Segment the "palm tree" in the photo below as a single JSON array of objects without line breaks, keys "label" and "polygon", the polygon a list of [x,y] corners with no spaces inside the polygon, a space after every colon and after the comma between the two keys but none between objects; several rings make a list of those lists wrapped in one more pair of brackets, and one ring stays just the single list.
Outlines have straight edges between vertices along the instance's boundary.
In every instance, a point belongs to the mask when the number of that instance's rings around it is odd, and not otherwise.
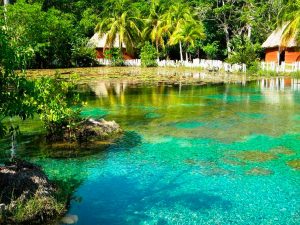
[{"label": "palm tree", "polygon": [[173,29],[171,37],[169,41],[169,44],[173,45],[179,43],[180,53],[180,58],[183,62],[183,58],[182,43],[184,39],[183,36],[184,35],[182,31],[183,29],[187,24],[187,23],[191,23],[195,24],[194,14],[190,13],[193,11],[189,5],[180,0],[174,3],[168,10],[164,16],[166,21],[167,21],[168,27],[172,27]]},{"label": "palm tree", "polygon": [[[183,23],[184,24],[179,23],[172,35],[169,41],[169,45],[174,45],[179,43],[180,47],[181,62],[182,61],[183,61],[182,51],[182,47],[181,42],[185,43],[187,48],[187,50],[190,46],[194,47],[195,46],[195,42],[197,39],[201,39],[205,38],[204,28],[203,27],[202,23],[194,21],[187,21]],[[186,50],[186,60],[188,60],[188,55]]]},{"label": "palm tree", "polygon": [[109,15],[104,15],[102,21],[97,25],[95,30],[98,32],[100,37],[106,34],[107,36],[105,46],[111,48],[118,39],[119,48],[122,49],[122,43],[126,44],[126,49],[128,52],[132,52],[135,45],[141,35],[140,28],[141,20],[137,17],[132,15],[135,10],[127,7],[130,6],[130,1],[126,0],[118,0],[116,1],[110,1],[108,2],[115,5],[106,13]]},{"label": "palm tree", "polygon": [[165,9],[163,5],[161,4],[160,0],[152,0],[151,3],[150,9],[150,13],[147,19],[145,19],[145,27],[142,34],[144,40],[150,38],[153,44],[154,43],[155,44],[157,53],[159,60],[159,47],[160,47],[164,48],[165,44],[165,40],[164,39],[168,34],[169,27],[165,19],[164,18],[164,13]]},{"label": "palm tree", "polygon": [[296,38],[297,43],[300,43],[300,0],[289,0],[286,8],[283,12],[283,14],[280,21],[279,22],[281,25],[286,24],[285,27],[281,41],[283,46],[286,46],[288,42],[291,38]]}]

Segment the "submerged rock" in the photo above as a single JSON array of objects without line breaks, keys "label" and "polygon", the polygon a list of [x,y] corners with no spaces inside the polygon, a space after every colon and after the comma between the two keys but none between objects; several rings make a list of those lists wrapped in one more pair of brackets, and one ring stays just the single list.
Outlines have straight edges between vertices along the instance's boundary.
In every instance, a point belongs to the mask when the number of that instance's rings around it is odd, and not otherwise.
[{"label": "submerged rock", "polygon": [[295,159],[297,160],[292,160],[287,162],[287,166],[288,165],[293,168],[297,170],[300,170],[300,159]]},{"label": "submerged rock", "polygon": [[54,196],[55,196],[56,188],[48,179],[40,167],[24,161],[16,160],[15,161],[0,167],[0,191],[1,201],[0,201],[3,218],[5,224],[32,223],[36,223],[38,224],[42,221],[55,217],[64,212],[65,206],[57,201]]},{"label": "submerged rock", "polygon": [[76,215],[67,215],[65,216],[61,219],[61,221],[62,223],[67,224],[74,224],[78,222],[78,216]]},{"label": "submerged rock", "polygon": [[242,161],[235,160],[226,158],[224,158],[223,161],[224,163],[232,166],[242,166],[246,165],[246,163]]},{"label": "submerged rock", "polygon": [[233,173],[233,171],[229,170],[219,167],[214,167],[210,168],[203,169],[199,172],[203,175],[208,176],[222,176],[229,175]]},{"label": "submerged rock", "polygon": [[237,158],[244,161],[253,162],[263,162],[273,160],[277,158],[278,157],[274,154],[266,152],[256,151],[242,151],[244,152],[239,152],[234,155]]},{"label": "submerged rock", "polygon": [[246,172],[247,175],[259,175],[264,176],[273,174],[273,171],[271,170],[259,167],[254,167],[256,168],[253,168],[247,171]]},{"label": "submerged rock", "polygon": [[270,150],[271,153],[279,155],[291,155],[295,154],[295,152],[285,147],[276,147],[278,148],[274,148]]}]

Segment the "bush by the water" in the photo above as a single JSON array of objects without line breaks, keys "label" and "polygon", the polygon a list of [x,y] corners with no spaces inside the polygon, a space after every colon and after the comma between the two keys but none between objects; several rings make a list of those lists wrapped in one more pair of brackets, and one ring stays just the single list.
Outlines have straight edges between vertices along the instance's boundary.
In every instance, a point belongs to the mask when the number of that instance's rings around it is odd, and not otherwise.
[{"label": "bush by the water", "polygon": [[75,136],[75,131],[77,123],[80,121],[80,110],[79,108],[81,105],[78,94],[75,93],[75,86],[74,79],[71,78],[67,80],[63,79],[57,75],[53,78],[47,77],[43,77],[35,81],[35,95],[33,104],[35,105],[37,113],[42,121],[47,132],[47,136],[49,140],[55,140],[60,139],[64,136],[67,130],[67,132],[70,140]]},{"label": "bush by the water", "polygon": [[114,66],[124,66],[124,61],[122,52],[120,48],[112,48],[105,50],[104,55],[105,59],[107,59],[111,60],[111,65]]},{"label": "bush by the water", "polygon": [[140,56],[141,58],[141,65],[144,67],[154,67],[158,66],[157,63],[157,52],[154,46],[151,45],[150,42],[145,42],[145,45],[142,47]]}]

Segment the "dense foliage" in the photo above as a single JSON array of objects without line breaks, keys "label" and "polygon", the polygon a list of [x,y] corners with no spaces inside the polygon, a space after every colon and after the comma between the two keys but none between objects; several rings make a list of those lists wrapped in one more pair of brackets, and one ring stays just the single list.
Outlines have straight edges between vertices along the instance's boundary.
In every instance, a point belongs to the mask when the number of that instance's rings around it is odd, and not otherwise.
[{"label": "dense foliage", "polygon": [[270,33],[280,24],[288,24],[283,42],[292,36],[299,37],[300,11],[300,0],[174,0],[171,5],[168,0],[71,0],[17,0],[7,7],[7,19],[8,31],[14,35],[14,41],[18,46],[29,47],[32,51],[32,56],[29,66],[41,68],[52,67],[85,66],[94,65],[92,52],[85,47],[83,40],[90,38],[95,31],[108,36],[107,47],[111,47],[117,40],[119,47],[126,47],[129,53],[136,53],[140,51],[146,41],[150,41],[161,58],[188,59],[196,57],[214,59],[224,59],[229,58],[232,62],[241,60],[249,64],[249,60],[245,60],[245,55],[250,54],[249,59],[253,60],[262,56],[260,46]]},{"label": "dense foliage", "polygon": [[16,46],[12,44],[11,38],[4,29],[0,27],[0,137],[4,136],[8,131],[13,132],[18,128],[11,126],[8,130],[7,125],[4,125],[3,120],[7,117],[12,117],[17,116],[24,120],[29,117],[33,117],[36,112],[42,121],[49,137],[56,136],[62,136],[62,132],[66,130],[70,130],[69,134],[72,135],[72,127],[79,119],[80,111],[73,107],[78,105],[78,96],[73,91],[75,87],[74,79],[63,80],[58,77],[52,78],[42,78],[34,80],[27,79],[23,71],[15,72],[15,68],[24,68],[28,57],[26,49],[20,49]]},{"label": "dense foliage", "polygon": [[3,120],[7,117],[17,116],[23,119],[33,116],[34,108],[31,103],[32,98],[31,98],[34,88],[33,83],[27,80],[24,75],[18,75],[14,72],[16,67],[23,68],[26,56],[26,51],[10,44],[9,40],[4,30],[0,28],[0,137],[4,135],[9,131],[13,132],[14,126],[9,129],[3,124]]}]

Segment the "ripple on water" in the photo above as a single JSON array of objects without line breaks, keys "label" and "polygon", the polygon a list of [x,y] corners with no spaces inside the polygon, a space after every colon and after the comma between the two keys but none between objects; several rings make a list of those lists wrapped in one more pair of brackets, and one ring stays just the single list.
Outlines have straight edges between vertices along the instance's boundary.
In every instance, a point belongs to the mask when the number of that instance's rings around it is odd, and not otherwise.
[{"label": "ripple on water", "polygon": [[236,113],[242,118],[257,119],[262,119],[266,117],[266,115],[261,113],[251,113],[241,112]]},{"label": "ripple on water", "polygon": [[178,129],[193,129],[204,126],[204,123],[203,122],[195,121],[191,121],[187,122],[181,122],[173,123],[170,125]]},{"label": "ripple on water", "polygon": [[107,116],[109,114],[108,111],[101,108],[90,108],[86,107],[88,108],[83,108],[81,112],[81,116],[84,117],[90,117],[94,118],[98,119],[96,118],[101,118]]}]

